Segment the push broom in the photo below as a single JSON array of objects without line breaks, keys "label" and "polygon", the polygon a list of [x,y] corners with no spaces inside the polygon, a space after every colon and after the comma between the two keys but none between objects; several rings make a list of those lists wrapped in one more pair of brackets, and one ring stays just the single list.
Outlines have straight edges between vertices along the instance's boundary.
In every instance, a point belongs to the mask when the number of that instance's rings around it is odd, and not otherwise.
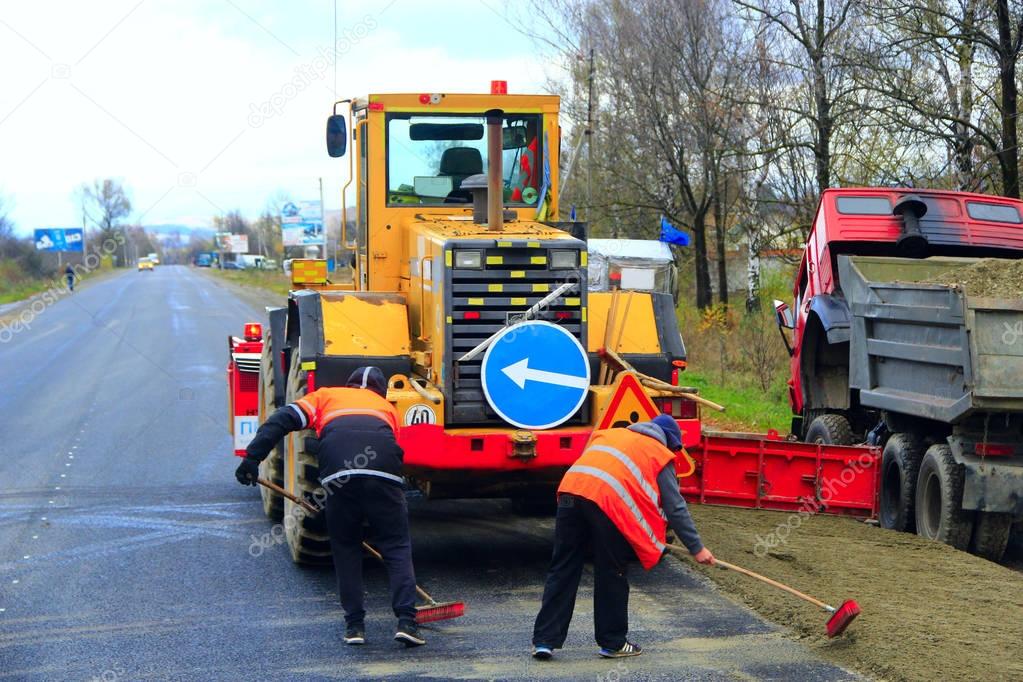
[{"label": "push broom", "polygon": [[[731,570],[751,577],[806,601],[832,614],[826,625],[827,636],[831,638],[842,634],[853,620],[860,614],[861,609],[855,600],[846,600],[837,609],[817,599],[788,586],[752,571],[719,559],[715,558],[715,566]],[[689,556],[689,551],[677,545],[667,544],[667,548],[680,555]]]},{"label": "push broom", "polygon": [[[420,624],[456,618],[465,615],[465,603],[460,601],[438,602],[417,584],[416,591],[425,604],[416,606],[416,621]],[[287,491],[274,483],[266,479],[258,478],[258,483],[298,504],[307,512],[312,515],[318,514],[320,510],[308,501]],[[376,559],[383,563],[383,557],[378,551],[367,543],[363,542],[362,547]]]}]

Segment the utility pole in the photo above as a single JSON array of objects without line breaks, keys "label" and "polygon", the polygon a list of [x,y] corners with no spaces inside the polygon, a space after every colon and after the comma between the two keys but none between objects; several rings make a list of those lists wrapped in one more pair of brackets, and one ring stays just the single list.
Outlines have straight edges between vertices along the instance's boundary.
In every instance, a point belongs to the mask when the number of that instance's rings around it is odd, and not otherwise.
[{"label": "utility pole", "polygon": [[[330,259],[329,250],[329,233],[326,226],[325,217],[324,197],[323,188],[323,180],[321,176],[319,179],[319,189],[321,208],[321,227],[323,231],[324,245],[324,258],[328,260]],[[336,247],[335,249],[335,256],[336,254]],[[335,267],[337,266],[335,262]]]},{"label": "utility pole", "polygon": [[585,132],[587,144],[587,183],[586,196],[587,208],[586,221],[591,220],[590,212],[592,205],[592,178],[593,156],[593,118],[594,96],[594,51],[591,46],[589,51],[588,86],[587,125]]}]

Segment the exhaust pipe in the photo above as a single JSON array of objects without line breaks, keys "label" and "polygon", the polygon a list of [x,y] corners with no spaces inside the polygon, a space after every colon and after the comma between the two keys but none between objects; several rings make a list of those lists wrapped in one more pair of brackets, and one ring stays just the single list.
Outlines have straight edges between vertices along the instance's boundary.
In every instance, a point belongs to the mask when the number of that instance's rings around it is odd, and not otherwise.
[{"label": "exhaust pipe", "polygon": [[487,223],[489,231],[501,231],[503,227],[503,122],[504,111],[496,108],[486,112],[488,165],[487,176],[488,183],[487,202]]},{"label": "exhaust pipe", "polygon": [[926,236],[920,231],[920,219],[927,213],[927,206],[920,197],[914,194],[908,194],[898,200],[892,210],[893,214],[902,218],[902,232],[896,243],[897,250],[901,256],[912,258],[923,258],[928,250],[929,242]]}]

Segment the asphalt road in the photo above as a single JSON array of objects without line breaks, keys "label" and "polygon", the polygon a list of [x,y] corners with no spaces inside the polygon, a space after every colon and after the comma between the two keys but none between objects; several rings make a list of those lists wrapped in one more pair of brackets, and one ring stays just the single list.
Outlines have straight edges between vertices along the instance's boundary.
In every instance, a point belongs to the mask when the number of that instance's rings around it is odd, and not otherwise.
[{"label": "asphalt road", "polygon": [[227,336],[261,315],[258,308],[209,278],[182,266],[160,266],[153,272],[127,272],[86,286],[36,315],[27,329],[1,338],[0,357],[0,678],[23,680],[208,680],[400,678],[576,679],[841,680],[855,677],[826,663],[674,561],[666,560],[651,573],[633,572],[631,637],[647,649],[643,656],[619,662],[598,659],[592,637],[590,579],[585,577],[569,642],[552,663],[537,663],[528,656],[530,634],[550,550],[551,520],[514,517],[503,502],[451,502],[418,504],[412,521],[416,564],[421,583],[439,599],[462,599],[469,605],[466,617],[427,629],[428,646],[410,651],[395,644],[382,569],[367,562],[369,644],[358,649],[341,644],[341,617],[331,571],[296,568],[283,545],[252,544],[271,527],[262,515],[257,493],[234,482],[223,379]]}]

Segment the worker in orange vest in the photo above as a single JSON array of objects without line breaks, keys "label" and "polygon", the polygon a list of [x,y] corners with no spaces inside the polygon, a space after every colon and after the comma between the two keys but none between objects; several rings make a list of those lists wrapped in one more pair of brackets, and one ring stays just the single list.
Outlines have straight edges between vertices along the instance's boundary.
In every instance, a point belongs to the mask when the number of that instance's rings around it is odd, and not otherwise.
[{"label": "worker in orange vest", "polygon": [[325,511],[339,594],[346,621],[344,640],[349,645],[365,644],[363,569],[363,522],[368,522],[376,549],[381,553],[388,573],[394,613],[399,622],[394,639],[409,647],[426,644],[415,622],[416,581],[413,568],[407,508],[402,476],[403,452],[396,439],[399,420],[396,408],[386,399],[387,381],[378,367],[362,367],[353,372],[345,387],[323,387],[275,411],[258,429],[235,475],[243,485],[256,485],[259,464],[288,432],[313,428],[319,441],[317,456],[321,486],[327,494]]},{"label": "worker in orange vest", "polygon": [[601,657],[616,658],[640,655],[643,649],[627,640],[629,583],[626,575],[627,561],[637,557],[647,571],[658,563],[665,549],[665,533],[669,525],[700,564],[714,564],[713,554],[704,547],[679,490],[674,453],[682,449],[680,428],[670,415],[660,415],[651,421],[595,432],[580,458],[572,465],[559,485],[553,556],[543,592],[542,605],[535,622],[533,638],[533,657],[544,661],[551,658],[554,650],[563,646],[574,609],[587,543],[592,544],[594,557],[594,609],[595,635]]}]

